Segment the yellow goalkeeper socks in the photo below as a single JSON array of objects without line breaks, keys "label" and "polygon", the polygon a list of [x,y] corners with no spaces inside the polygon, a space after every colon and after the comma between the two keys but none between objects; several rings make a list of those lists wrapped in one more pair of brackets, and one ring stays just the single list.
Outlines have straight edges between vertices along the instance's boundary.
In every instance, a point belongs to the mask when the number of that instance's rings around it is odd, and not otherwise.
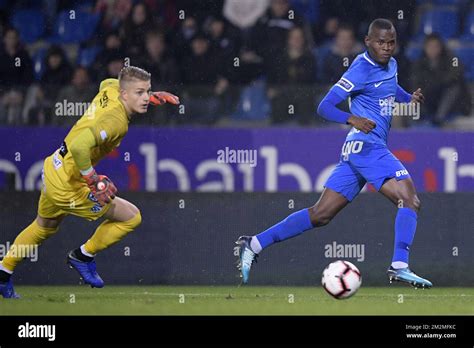
[{"label": "yellow goalkeeper socks", "polygon": [[0,269],[3,269],[9,273],[12,273],[18,264],[26,257],[31,257],[37,256],[38,246],[45,240],[55,233],[59,227],[51,228],[40,227],[35,218],[35,220],[18,235],[9,250],[7,254],[1,262],[0,265]]},{"label": "yellow goalkeeper socks", "polygon": [[[56,232],[58,228],[49,228],[41,227],[35,220],[17,236],[8,253],[0,263],[0,269],[12,274],[18,264],[26,257],[37,256],[37,249],[40,244]],[[87,253],[94,255],[119,241],[141,224],[141,214],[137,213],[132,219],[122,222],[118,222],[106,220],[99,226],[94,234],[86,243],[84,248]]]},{"label": "yellow goalkeeper socks", "polygon": [[113,221],[109,220],[105,220],[96,230],[92,237],[86,242],[84,246],[84,250],[89,254],[94,255],[103,250],[116,243],[125,237],[129,233],[139,226],[141,222],[141,215],[139,211],[132,219],[122,222]]}]

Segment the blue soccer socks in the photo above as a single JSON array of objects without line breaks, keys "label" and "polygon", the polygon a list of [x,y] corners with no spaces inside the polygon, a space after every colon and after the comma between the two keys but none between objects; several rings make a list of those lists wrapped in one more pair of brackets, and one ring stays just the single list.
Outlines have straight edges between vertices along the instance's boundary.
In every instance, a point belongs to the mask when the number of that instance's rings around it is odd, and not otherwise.
[{"label": "blue soccer socks", "polygon": [[311,222],[309,213],[308,209],[303,209],[292,214],[280,222],[274,225],[268,229],[261,233],[255,236],[259,243],[262,250],[269,246],[277,242],[283,241],[301,234],[305,231],[313,228],[314,227]]},{"label": "blue soccer socks", "polygon": [[412,244],[416,230],[417,222],[417,213],[413,210],[409,208],[399,208],[395,221],[395,234],[394,251],[392,260],[392,264],[394,268],[404,268],[400,266],[404,266],[407,267],[409,258],[409,249]]}]

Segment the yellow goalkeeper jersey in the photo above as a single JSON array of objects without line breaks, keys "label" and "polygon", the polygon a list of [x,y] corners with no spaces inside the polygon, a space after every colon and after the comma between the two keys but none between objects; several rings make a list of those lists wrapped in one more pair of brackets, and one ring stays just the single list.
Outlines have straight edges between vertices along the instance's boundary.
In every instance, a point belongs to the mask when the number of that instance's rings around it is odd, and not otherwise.
[{"label": "yellow goalkeeper jersey", "polygon": [[127,132],[130,119],[123,104],[119,99],[119,83],[117,79],[106,79],[100,83],[99,91],[84,114],[71,129],[65,139],[61,147],[45,160],[44,169],[45,178],[56,188],[73,189],[85,184],[82,177],[71,153],[68,149],[68,145],[85,129],[90,129],[96,140],[96,146],[90,149],[90,156],[93,167],[104,157],[114,149],[119,146],[121,141]]}]

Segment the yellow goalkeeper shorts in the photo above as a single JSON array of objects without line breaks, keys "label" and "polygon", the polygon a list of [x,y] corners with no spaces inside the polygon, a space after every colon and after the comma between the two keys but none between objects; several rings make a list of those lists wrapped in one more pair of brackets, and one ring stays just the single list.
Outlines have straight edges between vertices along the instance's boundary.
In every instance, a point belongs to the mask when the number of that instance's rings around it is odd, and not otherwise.
[{"label": "yellow goalkeeper shorts", "polygon": [[43,186],[40,197],[38,207],[38,215],[44,218],[54,219],[64,215],[73,215],[81,217],[91,221],[102,217],[110,208],[111,204],[106,204],[105,206],[101,206],[92,194],[86,183],[70,177],[61,165],[61,161],[56,150],[54,154],[46,158],[44,162],[42,176]]}]

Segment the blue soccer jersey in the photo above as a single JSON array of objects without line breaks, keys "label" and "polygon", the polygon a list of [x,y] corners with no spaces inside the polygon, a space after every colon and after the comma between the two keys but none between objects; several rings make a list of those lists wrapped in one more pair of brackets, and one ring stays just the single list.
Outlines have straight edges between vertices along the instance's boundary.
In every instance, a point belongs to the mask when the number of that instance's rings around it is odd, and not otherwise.
[{"label": "blue soccer jersey", "polygon": [[371,183],[378,191],[386,181],[392,178],[402,180],[411,177],[403,164],[387,149],[387,139],[398,86],[397,79],[397,63],[393,57],[385,67],[373,61],[366,52],[357,56],[351,66],[336,84],[330,90],[343,99],[351,98],[350,108],[353,115],[370,119],[376,123],[376,128],[366,134],[354,128],[349,132],[343,145],[339,162],[324,186],[343,195],[349,202],[354,199],[367,182]]},{"label": "blue soccer jersey", "polygon": [[358,116],[367,118],[376,122],[376,128],[366,135],[353,127],[347,136],[346,141],[355,140],[361,140],[365,142],[373,143],[386,144],[397,90],[397,63],[395,59],[391,58],[388,64],[384,66],[374,62],[367,52],[365,52],[357,56],[349,68],[331,90],[344,99],[350,98],[350,109],[352,114]]}]

